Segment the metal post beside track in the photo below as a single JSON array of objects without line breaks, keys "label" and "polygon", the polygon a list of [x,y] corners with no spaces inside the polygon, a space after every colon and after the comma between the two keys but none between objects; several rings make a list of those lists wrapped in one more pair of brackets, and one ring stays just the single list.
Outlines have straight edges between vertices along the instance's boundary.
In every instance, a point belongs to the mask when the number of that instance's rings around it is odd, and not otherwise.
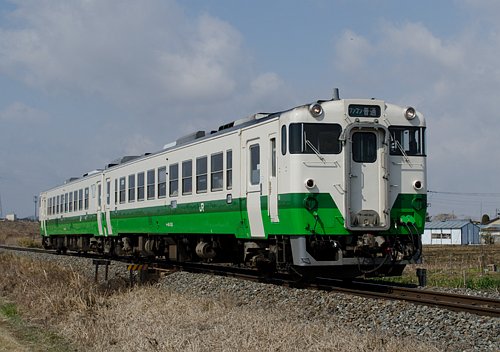
[{"label": "metal post beside track", "polygon": [[127,267],[128,272],[129,270],[130,276],[130,285],[132,286],[134,283],[134,272],[137,272],[139,277],[139,281],[141,284],[147,281],[148,277],[148,264],[131,264],[127,265]]},{"label": "metal post beside track", "polygon": [[95,280],[96,284],[98,282],[98,278],[99,266],[101,265],[105,265],[105,282],[109,281],[108,280],[108,268],[111,262],[110,260],[100,259],[94,259],[93,261],[93,265],[95,265]]}]

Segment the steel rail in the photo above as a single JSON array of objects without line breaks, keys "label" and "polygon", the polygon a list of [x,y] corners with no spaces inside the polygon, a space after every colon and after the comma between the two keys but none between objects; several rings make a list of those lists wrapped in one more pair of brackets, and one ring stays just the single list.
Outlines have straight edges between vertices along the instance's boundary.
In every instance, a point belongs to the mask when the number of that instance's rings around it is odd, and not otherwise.
[{"label": "steel rail", "polygon": [[[210,264],[191,262],[181,262],[152,261],[144,258],[140,260],[134,258],[138,261],[151,264],[150,269],[155,270],[185,271],[196,273],[202,273],[236,278],[258,282],[297,288],[312,289],[350,294],[370,298],[398,300],[460,312],[465,312],[480,315],[500,318],[500,299],[462,295],[416,288],[403,287],[387,284],[382,284],[371,281],[357,280],[349,281],[326,278],[316,278],[309,280],[299,280],[291,275],[281,274],[264,275],[257,270],[230,265]],[[31,248],[0,245],[1,249],[61,255],[54,250],[50,251],[38,248]],[[95,254],[69,253],[67,255],[89,258],[103,257]],[[128,263],[134,261],[133,257],[109,258],[111,259]]]}]

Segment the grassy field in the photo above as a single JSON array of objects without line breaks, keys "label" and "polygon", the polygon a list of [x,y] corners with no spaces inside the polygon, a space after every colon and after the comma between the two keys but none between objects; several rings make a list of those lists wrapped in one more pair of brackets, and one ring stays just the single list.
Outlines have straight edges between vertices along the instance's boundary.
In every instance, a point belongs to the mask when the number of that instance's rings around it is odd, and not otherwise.
[{"label": "grassy field", "polygon": [[[433,346],[397,338],[359,332],[336,325],[334,319],[326,324],[322,321],[305,321],[299,317],[290,317],[286,312],[263,310],[257,306],[242,306],[224,298],[213,300],[170,292],[157,286],[129,287],[119,283],[112,288],[99,287],[75,270],[53,263],[0,253],[0,265],[2,272],[0,279],[0,351],[159,351],[225,351],[245,350],[302,351],[306,350],[329,351],[436,351]],[[500,265],[500,247],[472,246],[444,247],[424,247],[425,263],[417,267],[428,269],[428,284],[432,286],[469,287],[499,291],[499,273],[484,272],[490,263]],[[14,223],[0,222],[0,243],[32,245],[38,241],[37,223]],[[407,269],[403,278],[398,280],[416,282],[415,266]]]}]

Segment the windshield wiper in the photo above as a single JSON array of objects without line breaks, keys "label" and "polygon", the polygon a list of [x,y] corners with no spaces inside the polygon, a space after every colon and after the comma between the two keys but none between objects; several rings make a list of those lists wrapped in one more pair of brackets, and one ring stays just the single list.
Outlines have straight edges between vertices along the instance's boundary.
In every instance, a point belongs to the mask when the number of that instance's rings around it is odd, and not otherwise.
[{"label": "windshield wiper", "polygon": [[307,138],[304,132],[304,138],[306,145],[310,147],[313,151],[323,163],[326,163],[326,160],[321,154],[315,147]]}]

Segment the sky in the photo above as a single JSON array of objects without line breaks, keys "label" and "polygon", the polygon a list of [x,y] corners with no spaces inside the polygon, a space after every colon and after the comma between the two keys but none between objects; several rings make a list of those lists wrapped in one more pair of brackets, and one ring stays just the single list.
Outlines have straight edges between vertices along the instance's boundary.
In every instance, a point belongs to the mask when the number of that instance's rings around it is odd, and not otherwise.
[{"label": "sky", "polygon": [[393,0],[252,0],[71,0],[0,0],[0,196],[3,214],[15,213],[20,217],[33,216],[34,196],[73,177],[98,168],[123,155],[136,155],[160,150],[164,144],[197,130],[212,130],[225,123],[259,112],[276,112],[321,99],[330,99],[335,86],[339,88],[341,98],[376,98],[404,106],[415,106],[427,119],[429,214],[452,213],[461,218],[470,217],[478,219],[484,214],[494,216],[500,207],[500,58],[500,0],[405,1]]}]

